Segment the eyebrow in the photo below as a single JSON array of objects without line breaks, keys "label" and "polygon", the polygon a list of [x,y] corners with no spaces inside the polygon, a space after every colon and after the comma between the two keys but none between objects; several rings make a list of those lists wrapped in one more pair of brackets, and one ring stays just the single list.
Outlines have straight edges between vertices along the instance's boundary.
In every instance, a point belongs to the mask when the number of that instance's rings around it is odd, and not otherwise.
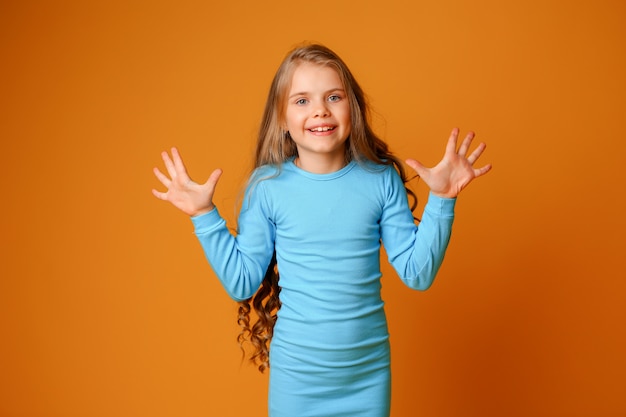
[{"label": "eyebrow", "polygon": [[[324,95],[334,92],[343,92],[345,95],[345,91],[343,88],[337,87],[324,92]],[[291,94],[288,98],[290,99],[297,96],[305,96],[311,94],[308,92],[296,92],[298,93]]]}]

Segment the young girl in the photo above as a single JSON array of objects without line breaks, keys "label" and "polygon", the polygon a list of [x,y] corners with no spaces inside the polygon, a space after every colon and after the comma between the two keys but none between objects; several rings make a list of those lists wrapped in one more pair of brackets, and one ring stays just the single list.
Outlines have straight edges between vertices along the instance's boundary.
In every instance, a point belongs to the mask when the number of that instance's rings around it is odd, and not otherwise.
[{"label": "young girl", "polygon": [[[258,137],[255,168],[249,180],[239,216],[237,236],[231,235],[211,199],[222,170],[215,170],[204,185],[192,182],[176,148],[162,154],[168,177],[155,168],[154,173],[168,191],[152,193],[190,215],[196,234],[215,273],[231,297],[241,302],[239,323],[244,329],[239,341],[249,338],[257,350],[253,357],[261,363],[260,370],[270,365],[269,409],[271,417],[340,416],[390,416],[390,352],[386,319],[380,294],[380,243],[384,244],[388,258],[402,280],[411,288],[425,291],[431,284],[443,259],[450,235],[456,195],[474,179],[488,172],[491,166],[472,167],[486,147],[482,144],[469,154],[473,133],[467,135],[457,150],[458,129],[452,130],[442,162],[430,169],[413,160],[406,161],[431,189],[418,230],[408,203],[405,172],[400,162],[370,128],[364,94],[344,62],[329,49],[317,44],[294,49],[283,61],[272,82]],[[250,328],[249,316],[251,300],[261,319]]]}]

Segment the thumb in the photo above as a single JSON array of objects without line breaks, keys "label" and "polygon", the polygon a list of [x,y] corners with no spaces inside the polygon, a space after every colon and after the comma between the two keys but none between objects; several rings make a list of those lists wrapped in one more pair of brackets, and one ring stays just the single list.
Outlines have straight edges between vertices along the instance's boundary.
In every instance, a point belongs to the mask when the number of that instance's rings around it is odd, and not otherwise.
[{"label": "thumb", "polygon": [[209,186],[211,188],[215,188],[222,174],[222,170],[220,169],[215,169],[211,174],[208,179],[205,183],[205,186]]},{"label": "thumb", "polygon": [[427,173],[427,168],[418,161],[414,159],[408,159],[404,162],[409,166],[414,170],[415,170],[417,174],[421,177],[425,176]]}]

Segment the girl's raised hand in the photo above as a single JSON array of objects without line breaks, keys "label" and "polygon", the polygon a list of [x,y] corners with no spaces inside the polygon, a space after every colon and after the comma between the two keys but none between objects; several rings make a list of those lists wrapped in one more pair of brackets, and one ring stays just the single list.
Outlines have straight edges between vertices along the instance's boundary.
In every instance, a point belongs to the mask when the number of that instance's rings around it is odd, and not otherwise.
[{"label": "girl's raised hand", "polygon": [[215,169],[204,184],[200,184],[196,183],[188,176],[186,168],[179,153],[176,148],[172,148],[171,151],[172,156],[171,159],[167,152],[162,152],[162,157],[169,176],[169,177],[164,174],[156,167],[152,170],[161,183],[167,188],[167,192],[160,192],[154,189],[152,191],[155,197],[165,201],[168,201],[183,212],[191,216],[196,216],[211,211],[214,207],[212,200],[217,183],[222,173],[221,169]]},{"label": "girl's raised hand", "polygon": [[443,159],[434,168],[428,168],[424,166],[419,162],[413,159],[409,159],[405,162],[415,170],[435,195],[446,198],[455,198],[472,180],[485,174],[491,169],[491,163],[480,168],[474,168],[473,165],[482,154],[486,147],[485,143],[480,143],[476,149],[467,156],[471,144],[474,137],[474,132],[469,132],[457,150],[457,142],[459,131],[456,127],[452,132],[448,141]]}]

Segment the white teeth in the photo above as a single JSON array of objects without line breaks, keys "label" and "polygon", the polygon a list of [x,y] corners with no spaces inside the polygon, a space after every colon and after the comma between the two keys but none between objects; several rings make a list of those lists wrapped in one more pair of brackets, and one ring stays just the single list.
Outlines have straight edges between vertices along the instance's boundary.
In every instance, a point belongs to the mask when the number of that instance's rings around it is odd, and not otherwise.
[{"label": "white teeth", "polygon": [[309,130],[313,132],[324,132],[334,129],[331,127],[326,126],[324,127],[318,127],[310,129]]}]

